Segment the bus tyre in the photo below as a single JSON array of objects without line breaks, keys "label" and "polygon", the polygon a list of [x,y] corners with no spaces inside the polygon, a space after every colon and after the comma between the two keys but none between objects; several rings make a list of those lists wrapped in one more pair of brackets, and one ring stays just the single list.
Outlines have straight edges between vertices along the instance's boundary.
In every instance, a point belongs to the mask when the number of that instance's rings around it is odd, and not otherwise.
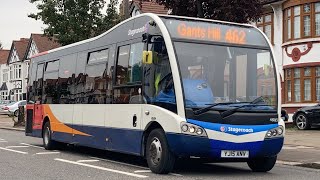
[{"label": "bus tyre", "polygon": [[156,130],[152,130],[148,137],[146,147],[146,156],[147,162],[149,167],[153,173],[162,174],[167,174],[172,171],[175,162],[175,158],[174,154],[170,151],[166,138],[164,131],[161,129],[154,129]]},{"label": "bus tyre", "polygon": [[273,156],[275,157],[267,157],[252,159],[247,162],[248,166],[250,167],[252,171],[257,172],[267,172],[271,170],[274,166],[276,162],[277,158],[277,156]]},{"label": "bus tyre", "polygon": [[57,146],[57,142],[53,141],[51,135],[51,131],[52,133],[51,129],[50,124],[49,122],[46,122],[44,126],[43,133],[43,140],[44,148],[47,150],[52,150],[56,148]]}]

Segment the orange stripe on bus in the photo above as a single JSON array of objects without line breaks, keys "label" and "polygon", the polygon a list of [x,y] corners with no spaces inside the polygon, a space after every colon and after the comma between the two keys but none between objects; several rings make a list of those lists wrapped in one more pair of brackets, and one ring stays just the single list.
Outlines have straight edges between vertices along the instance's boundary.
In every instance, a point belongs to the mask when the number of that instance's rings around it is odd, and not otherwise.
[{"label": "orange stripe on bus", "polygon": [[81,132],[70,127],[64,124],[56,118],[54,114],[52,112],[49,106],[50,105],[43,105],[43,108],[44,114],[48,116],[50,121],[51,129],[52,131],[56,132],[60,132],[72,134],[87,136],[91,136],[91,135]]}]

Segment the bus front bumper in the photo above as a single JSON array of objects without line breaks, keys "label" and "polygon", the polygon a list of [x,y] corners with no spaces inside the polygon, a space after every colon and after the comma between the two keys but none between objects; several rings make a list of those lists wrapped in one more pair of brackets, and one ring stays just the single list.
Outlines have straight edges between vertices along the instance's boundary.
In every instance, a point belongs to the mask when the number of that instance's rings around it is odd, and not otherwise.
[{"label": "bus front bumper", "polygon": [[204,158],[209,158],[222,160],[233,159],[231,158],[221,158],[221,150],[242,151],[249,151],[249,158],[268,157],[275,156],[279,153],[283,146],[284,138],[265,139],[264,141],[251,142],[241,143],[235,143],[210,139],[206,137],[191,136],[189,135],[168,133],[166,134],[170,149],[175,155],[179,157],[188,157],[192,156]]}]

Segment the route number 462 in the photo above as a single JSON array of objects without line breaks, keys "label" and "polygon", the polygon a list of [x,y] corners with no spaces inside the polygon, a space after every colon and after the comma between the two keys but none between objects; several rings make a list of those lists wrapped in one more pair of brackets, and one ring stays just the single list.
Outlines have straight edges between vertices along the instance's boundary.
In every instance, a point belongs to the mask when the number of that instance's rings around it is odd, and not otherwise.
[{"label": "route number 462", "polygon": [[226,42],[236,44],[245,44],[246,42],[246,33],[242,30],[234,29],[230,29],[226,31],[225,38]]}]

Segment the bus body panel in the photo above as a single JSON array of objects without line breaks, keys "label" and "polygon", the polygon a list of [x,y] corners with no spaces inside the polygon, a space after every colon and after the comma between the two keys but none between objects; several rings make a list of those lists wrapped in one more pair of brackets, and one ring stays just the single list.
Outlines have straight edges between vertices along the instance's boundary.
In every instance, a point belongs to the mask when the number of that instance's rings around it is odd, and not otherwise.
[{"label": "bus body panel", "polygon": [[[149,32],[153,31],[163,36],[168,54],[174,83],[174,87],[177,112],[172,112],[159,106],[147,104],[43,104],[27,104],[27,110],[34,110],[33,121],[27,121],[33,124],[32,132],[26,132],[28,136],[42,137],[43,120],[48,117],[51,127],[53,140],[97,148],[138,155],[142,155],[143,141],[143,134],[148,127],[153,122],[157,122],[163,129],[165,133],[171,150],[178,156],[192,156],[207,157],[219,159],[221,154],[221,150],[248,150],[250,154],[250,158],[258,157],[273,156],[277,155],[281,149],[283,144],[283,138],[269,139],[265,139],[266,132],[271,129],[280,125],[284,127],[284,123],[280,117],[279,113],[281,94],[278,89],[278,124],[273,124],[265,126],[238,126],[222,124],[206,123],[191,119],[186,119],[185,112],[183,90],[180,77],[177,59],[171,38],[166,27],[160,18],[153,14],[144,14],[127,20],[113,28],[107,32],[97,37],[50,51],[47,55],[40,56],[32,58],[30,68],[30,72],[32,72],[32,67],[42,62],[46,62],[52,60],[62,59],[67,56],[73,57],[70,61],[76,62],[80,58],[86,58],[89,52],[94,50],[112,46],[118,43],[129,42],[135,39],[141,39],[142,32],[132,33],[137,30],[147,26],[150,20],[156,21],[157,29],[149,26],[146,31]],[[194,136],[183,134],[181,130],[181,122],[186,122],[200,126],[205,130],[207,137]],[[255,131],[242,134],[234,134],[221,131],[225,128],[251,128]],[[107,59],[116,63],[117,53],[115,53],[114,58]],[[75,72],[79,74],[85,72],[85,66],[83,72]],[[28,86],[32,86],[32,82],[28,82]],[[277,78],[279,88],[279,75]],[[87,59],[82,61],[87,63]],[[118,52],[118,48],[114,51]]]}]

